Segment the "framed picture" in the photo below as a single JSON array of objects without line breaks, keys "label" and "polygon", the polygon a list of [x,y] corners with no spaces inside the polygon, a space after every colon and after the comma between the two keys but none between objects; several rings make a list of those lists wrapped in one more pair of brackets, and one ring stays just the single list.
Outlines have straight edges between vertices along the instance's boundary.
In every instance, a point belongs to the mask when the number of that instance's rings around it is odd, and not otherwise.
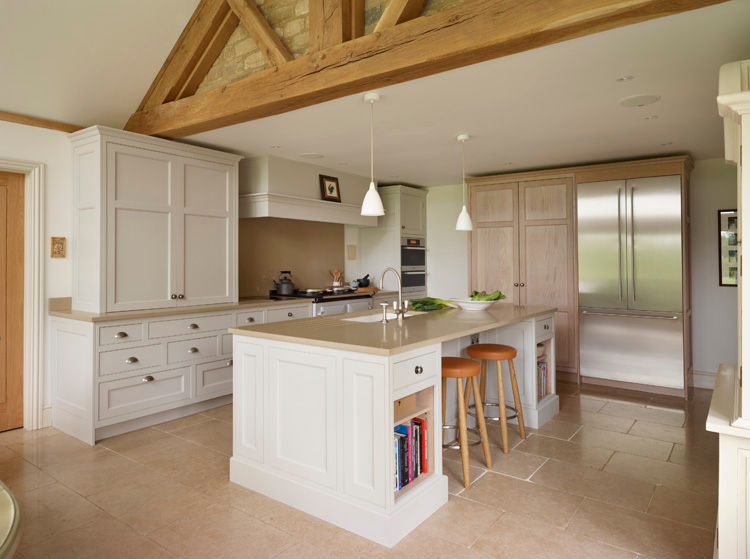
[{"label": "framed picture", "polygon": [[323,175],[319,175],[320,186],[322,199],[328,201],[341,202],[341,197],[338,178]]},{"label": "framed picture", "polygon": [[736,209],[718,210],[719,242],[719,286],[732,286],[736,287],[738,283],[738,218]]},{"label": "framed picture", "polygon": [[50,258],[66,258],[66,237],[51,237],[50,242]]}]

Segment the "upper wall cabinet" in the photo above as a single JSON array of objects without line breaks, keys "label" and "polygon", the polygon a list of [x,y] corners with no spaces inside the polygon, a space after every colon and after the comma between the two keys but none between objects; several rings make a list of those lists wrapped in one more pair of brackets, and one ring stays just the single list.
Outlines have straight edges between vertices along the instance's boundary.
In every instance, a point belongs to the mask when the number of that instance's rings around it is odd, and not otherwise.
[{"label": "upper wall cabinet", "polygon": [[404,235],[425,237],[426,233],[426,195],[424,191],[406,187],[401,189],[400,194],[400,212],[401,230]]},{"label": "upper wall cabinet", "polygon": [[74,155],[74,228],[72,248],[74,268],[73,309],[94,312],[106,312],[232,302],[237,300],[237,167],[240,157],[211,150],[101,127],[92,127],[71,135]]}]

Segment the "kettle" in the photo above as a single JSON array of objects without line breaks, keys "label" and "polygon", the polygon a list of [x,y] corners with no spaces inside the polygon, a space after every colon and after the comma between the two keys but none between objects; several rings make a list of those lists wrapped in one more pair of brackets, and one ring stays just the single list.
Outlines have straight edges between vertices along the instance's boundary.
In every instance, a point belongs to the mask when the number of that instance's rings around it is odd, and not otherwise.
[{"label": "kettle", "polygon": [[278,295],[287,295],[289,296],[294,295],[295,290],[295,286],[293,282],[289,276],[291,276],[291,271],[281,271],[282,276],[279,282],[272,280],[274,284],[276,291]]}]

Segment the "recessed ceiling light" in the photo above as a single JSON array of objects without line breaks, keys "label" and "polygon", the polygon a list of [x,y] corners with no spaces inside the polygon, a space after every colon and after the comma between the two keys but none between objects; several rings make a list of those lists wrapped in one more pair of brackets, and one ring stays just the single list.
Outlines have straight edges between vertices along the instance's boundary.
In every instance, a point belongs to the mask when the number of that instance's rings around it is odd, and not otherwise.
[{"label": "recessed ceiling light", "polygon": [[617,78],[616,79],[617,82],[625,82],[630,81],[634,79],[634,76],[632,75],[624,75]]},{"label": "recessed ceiling light", "polygon": [[658,115],[652,114],[654,115],[648,115],[643,117],[644,120],[654,120],[659,118]]},{"label": "recessed ceiling light", "polygon": [[652,104],[657,102],[662,98],[658,95],[638,95],[625,98],[620,101],[620,106],[631,108],[636,107],[640,107]]},{"label": "recessed ceiling light", "polygon": [[271,148],[274,149],[279,149],[282,147],[279,145],[272,145]]},{"label": "recessed ceiling light", "polygon": [[346,162],[339,162],[338,165],[342,166],[346,166],[349,164]]},{"label": "recessed ceiling light", "polygon": [[324,157],[324,155],[317,153],[303,153],[299,155],[303,158],[310,159],[319,159]]},{"label": "recessed ceiling light", "polygon": [[669,146],[673,144],[673,142],[665,142],[660,144],[662,146]]},{"label": "recessed ceiling light", "polygon": [[514,163],[511,161],[507,161],[509,162],[505,162],[500,165],[504,166],[510,166]]}]

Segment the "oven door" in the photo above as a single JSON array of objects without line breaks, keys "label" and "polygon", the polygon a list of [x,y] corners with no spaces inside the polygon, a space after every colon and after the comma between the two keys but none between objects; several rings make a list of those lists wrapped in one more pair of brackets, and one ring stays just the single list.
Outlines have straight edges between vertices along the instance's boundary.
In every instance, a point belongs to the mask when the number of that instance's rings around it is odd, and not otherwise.
[{"label": "oven door", "polygon": [[402,270],[402,291],[406,293],[424,291],[426,288],[426,272],[423,268],[422,270]]},{"label": "oven door", "polygon": [[424,246],[401,246],[401,266],[402,270],[423,270],[426,265],[426,251]]}]

